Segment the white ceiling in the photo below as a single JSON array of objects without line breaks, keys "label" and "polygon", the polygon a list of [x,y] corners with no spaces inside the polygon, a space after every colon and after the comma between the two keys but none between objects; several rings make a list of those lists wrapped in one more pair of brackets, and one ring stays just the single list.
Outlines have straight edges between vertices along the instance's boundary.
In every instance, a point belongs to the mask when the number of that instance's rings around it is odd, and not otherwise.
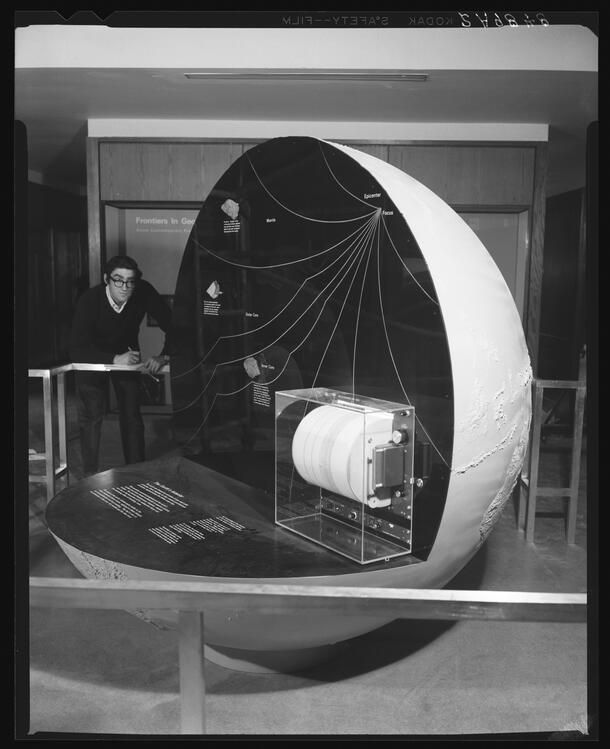
[{"label": "white ceiling", "polygon": [[[28,134],[28,167],[44,181],[85,186],[85,142],[88,119],[127,120],[177,120],[325,122],[369,123],[370,140],[375,140],[375,123],[543,123],[549,125],[550,170],[549,185],[551,194],[584,184],[584,153],[587,124],[597,119],[597,72],[589,65],[565,65],[566,54],[559,54],[562,69],[477,69],[469,62],[469,69],[443,69],[427,66],[427,82],[367,80],[340,80],[340,67],[337,80],[272,80],[264,72],[259,80],[188,80],[183,73],[214,72],[208,67],[112,67],[112,59],[102,67],[80,67],[90,57],[85,55],[66,64],[52,60],[53,66],[44,64],[44,58],[20,64],[18,54],[15,75],[15,118],[26,123]],[[304,73],[291,67],[281,53],[277,55],[277,69]],[[217,67],[229,68],[228,57],[217,61]],[[414,65],[393,68],[414,71]],[[398,55],[387,64],[400,62]],[[251,73],[256,67],[240,70]]]}]

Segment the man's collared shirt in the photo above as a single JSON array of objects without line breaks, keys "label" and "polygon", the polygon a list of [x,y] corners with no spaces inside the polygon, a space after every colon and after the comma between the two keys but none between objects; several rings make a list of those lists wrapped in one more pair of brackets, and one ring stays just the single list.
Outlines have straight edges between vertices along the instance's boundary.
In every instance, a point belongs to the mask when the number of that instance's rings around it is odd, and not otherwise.
[{"label": "man's collared shirt", "polygon": [[109,302],[114,311],[118,313],[121,313],[125,306],[127,302],[125,302],[120,306],[116,304],[111,295],[109,289],[108,285],[106,285],[106,295]]}]

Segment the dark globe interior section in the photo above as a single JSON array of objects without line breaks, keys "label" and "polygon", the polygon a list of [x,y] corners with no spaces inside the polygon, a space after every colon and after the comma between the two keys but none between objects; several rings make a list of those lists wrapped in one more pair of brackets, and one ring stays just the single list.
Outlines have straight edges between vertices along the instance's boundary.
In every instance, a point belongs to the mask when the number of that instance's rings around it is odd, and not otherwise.
[{"label": "dark globe interior section", "polygon": [[442,314],[427,265],[406,222],[378,182],[359,163],[334,146],[312,138],[278,138],[250,149],[225,172],[204,202],[185,249],[174,298],[174,338],[171,362],[175,432],[185,457],[262,490],[272,504],[274,488],[274,392],[320,386],[412,405],[416,409],[415,475],[425,477],[423,488],[416,490],[413,515],[414,553],[425,559],[437,533],[446,498],[453,441],[453,391],[449,351]]}]

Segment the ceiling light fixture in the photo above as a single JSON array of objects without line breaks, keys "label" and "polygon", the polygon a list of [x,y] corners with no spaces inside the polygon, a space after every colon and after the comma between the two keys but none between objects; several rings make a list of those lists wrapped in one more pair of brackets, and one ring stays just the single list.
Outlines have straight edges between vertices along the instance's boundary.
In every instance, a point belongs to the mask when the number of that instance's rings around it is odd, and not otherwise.
[{"label": "ceiling light fixture", "polygon": [[413,73],[378,71],[362,71],[302,72],[298,73],[294,72],[270,70],[261,70],[257,71],[216,71],[208,73],[184,73],[185,77],[190,80],[249,80],[266,81],[270,80],[301,81],[358,81],[362,82],[375,81],[414,82],[425,82],[428,78],[428,73]]}]

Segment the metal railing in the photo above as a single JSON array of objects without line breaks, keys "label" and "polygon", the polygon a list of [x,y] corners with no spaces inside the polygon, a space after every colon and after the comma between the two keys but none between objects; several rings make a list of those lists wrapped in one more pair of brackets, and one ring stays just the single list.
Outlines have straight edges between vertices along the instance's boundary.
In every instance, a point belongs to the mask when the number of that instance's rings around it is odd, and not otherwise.
[{"label": "metal railing", "polygon": [[[556,380],[534,379],[532,384],[533,390],[533,403],[528,454],[519,481],[518,510],[518,528],[524,529],[526,541],[533,543],[536,514],[537,497],[568,497],[568,507],[566,529],[566,539],[569,544],[575,544],[577,510],[586,392],[586,383],[583,376],[578,380]],[[570,482],[568,487],[540,486],[539,481],[540,453],[543,419],[543,399],[545,389],[560,389],[565,391],[574,390],[575,396],[570,474]]]},{"label": "metal railing", "polygon": [[[43,384],[44,452],[29,455],[30,462],[44,460],[45,464],[45,471],[43,475],[29,474],[29,482],[46,484],[47,503],[51,500],[56,492],[56,480],[64,475],[69,484],[69,466],[67,444],[66,411],[66,394],[65,377],[67,372],[74,371],[108,372],[117,371],[138,371],[139,366],[84,363],[68,363],[57,367],[28,370],[28,378],[42,378]],[[54,422],[55,414],[57,419],[58,449],[59,465],[55,467]],[[159,373],[164,376],[170,373],[169,365],[164,365]],[[56,379],[57,398],[55,405],[54,388],[54,379]]]},{"label": "metal railing", "polygon": [[[586,622],[587,595],[579,593],[563,593],[402,589],[248,583],[174,583],[139,581],[89,580],[32,577],[30,581],[30,605],[39,607],[105,609],[156,609],[178,611],[181,733],[200,735],[205,732],[204,611],[230,607],[253,613],[269,615],[320,613],[344,616],[369,616],[373,619],[437,619],[446,620],[481,619],[489,621]],[[137,371],[137,367],[101,364],[72,363],[48,369],[29,369],[29,377],[40,377],[43,381],[45,451],[30,457],[45,461],[45,476],[30,476],[30,480],[46,482],[48,501],[55,495],[56,479],[69,473],[67,449],[65,373],[72,371]],[[535,514],[535,496],[545,490],[532,482],[538,465],[539,421],[535,416],[541,408],[542,390],[547,387],[566,387],[577,389],[575,448],[579,448],[582,432],[583,382],[539,381],[535,382],[534,413],[528,475],[524,477],[528,492],[528,517],[526,538],[531,541]],[[53,378],[57,378],[57,421],[59,466],[55,468]],[[578,466],[573,458],[570,489],[557,489],[552,492],[576,497],[578,481]],[[568,524],[568,541],[573,543],[576,501],[571,499]],[[519,500],[519,520],[524,521],[525,503]],[[169,374],[169,367],[165,366],[160,373]]]},{"label": "metal railing", "polygon": [[178,616],[181,733],[201,735],[205,730],[204,612],[223,607],[253,613],[274,616],[286,614],[332,614],[338,616],[369,616],[373,619],[440,619],[445,620],[480,619],[494,621],[558,622],[573,623],[586,621],[587,595],[578,593],[560,593],[374,588],[282,584],[206,582],[200,583],[68,579],[31,577],[30,582],[30,605],[44,607],[102,609],[155,609],[176,610]]}]

